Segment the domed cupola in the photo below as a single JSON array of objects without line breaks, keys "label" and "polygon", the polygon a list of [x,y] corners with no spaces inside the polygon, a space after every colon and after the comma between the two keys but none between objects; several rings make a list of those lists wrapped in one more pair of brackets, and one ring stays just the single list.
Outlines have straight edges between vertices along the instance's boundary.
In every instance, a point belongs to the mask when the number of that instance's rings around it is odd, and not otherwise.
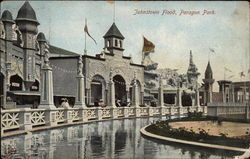
[{"label": "domed cupola", "polygon": [[27,0],[20,9],[19,9],[16,20],[15,20],[19,28],[22,33],[25,32],[29,32],[35,34],[37,34],[37,27],[39,24],[38,20],[37,22],[36,14],[34,10],[31,6],[29,2]]},{"label": "domed cupola", "polygon": [[10,11],[6,10],[2,13],[1,21],[2,20],[4,22],[8,22],[14,24],[15,23],[12,17],[12,15]]},{"label": "domed cupola", "polygon": [[31,6],[29,2],[27,0],[19,10],[17,16],[16,21],[32,21],[38,24],[39,24],[37,20],[35,11],[34,10]]},{"label": "domed cupola", "polygon": [[1,31],[1,36],[4,32],[5,34],[5,39],[11,41],[12,39],[13,29],[12,27],[15,22],[14,21],[12,17],[12,15],[10,11],[6,10],[2,13],[2,15],[1,20],[4,26],[5,27],[0,29]]},{"label": "domed cupola", "polygon": [[40,42],[46,42],[46,39],[44,33],[40,32],[37,37],[37,41]]}]

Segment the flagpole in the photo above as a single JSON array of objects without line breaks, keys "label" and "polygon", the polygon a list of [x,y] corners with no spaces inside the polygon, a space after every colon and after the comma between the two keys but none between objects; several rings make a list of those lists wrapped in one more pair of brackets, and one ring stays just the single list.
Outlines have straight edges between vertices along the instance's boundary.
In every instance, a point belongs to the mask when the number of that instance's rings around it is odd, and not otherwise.
[{"label": "flagpole", "polygon": [[[85,44],[84,55],[87,55],[86,42],[86,31],[84,31],[85,33]],[[85,19],[85,28],[87,24],[87,22],[86,17]]]}]

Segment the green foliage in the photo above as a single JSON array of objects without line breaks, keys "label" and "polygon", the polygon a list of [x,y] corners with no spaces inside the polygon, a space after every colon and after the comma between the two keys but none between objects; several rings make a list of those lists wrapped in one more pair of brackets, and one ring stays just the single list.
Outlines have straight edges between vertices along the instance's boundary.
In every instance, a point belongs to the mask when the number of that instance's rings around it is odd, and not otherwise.
[{"label": "green foliage", "polygon": [[[192,115],[184,119],[183,118],[179,119],[175,119],[164,121],[156,121],[158,122],[152,124],[146,128],[146,131],[159,135],[169,137],[185,140],[201,142],[213,144],[217,144],[222,145],[239,147],[248,148],[249,144],[250,144],[250,140],[245,140],[227,137],[228,134],[220,133],[219,135],[221,136],[215,136],[209,135],[209,128],[206,132],[203,128],[198,128],[199,132],[197,133],[193,131],[192,126],[189,130],[184,127],[181,127],[177,129],[174,128],[169,125],[170,122],[185,121],[200,121],[196,119],[201,117],[202,121],[211,121],[218,122],[218,124],[222,124],[222,120],[215,120],[215,118],[204,118],[200,115],[202,114],[193,113]],[[248,128],[246,134],[250,134],[250,130]]]}]

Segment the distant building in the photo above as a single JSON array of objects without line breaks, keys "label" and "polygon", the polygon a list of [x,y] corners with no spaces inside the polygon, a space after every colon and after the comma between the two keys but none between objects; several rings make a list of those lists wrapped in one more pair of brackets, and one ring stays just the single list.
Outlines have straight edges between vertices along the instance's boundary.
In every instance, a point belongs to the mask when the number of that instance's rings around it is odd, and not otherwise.
[{"label": "distant building", "polygon": [[229,80],[221,80],[217,81],[219,86],[219,92],[214,92],[213,90],[213,86],[214,82],[212,69],[209,61],[205,72],[205,77],[203,80],[203,85],[200,90],[201,90],[202,98],[201,103],[205,105],[208,105],[208,103],[215,103],[213,104],[220,103],[245,103],[250,101],[250,81],[233,82]]}]

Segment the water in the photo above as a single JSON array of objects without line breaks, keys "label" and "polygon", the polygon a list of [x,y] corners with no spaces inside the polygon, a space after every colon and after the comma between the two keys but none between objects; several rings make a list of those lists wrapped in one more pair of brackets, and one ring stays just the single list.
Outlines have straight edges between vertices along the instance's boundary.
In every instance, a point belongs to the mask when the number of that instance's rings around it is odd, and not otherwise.
[{"label": "water", "polygon": [[[210,158],[208,159],[235,158],[232,156],[241,154],[243,153],[221,151],[204,148],[190,146],[179,144],[168,143],[154,140],[142,136],[139,131],[142,127],[154,121],[160,120],[160,118],[155,117],[143,118],[132,119],[116,120],[97,122],[81,125],[61,128],[31,133],[26,135],[22,135],[6,138],[3,139],[1,143],[1,157],[8,156],[15,158],[23,158],[56,159],[104,159],[114,158],[129,159],[139,159],[143,158],[148,159],[168,159],[179,158],[183,159],[196,158]],[[10,152],[14,147],[13,154],[7,152],[8,146]]]}]

